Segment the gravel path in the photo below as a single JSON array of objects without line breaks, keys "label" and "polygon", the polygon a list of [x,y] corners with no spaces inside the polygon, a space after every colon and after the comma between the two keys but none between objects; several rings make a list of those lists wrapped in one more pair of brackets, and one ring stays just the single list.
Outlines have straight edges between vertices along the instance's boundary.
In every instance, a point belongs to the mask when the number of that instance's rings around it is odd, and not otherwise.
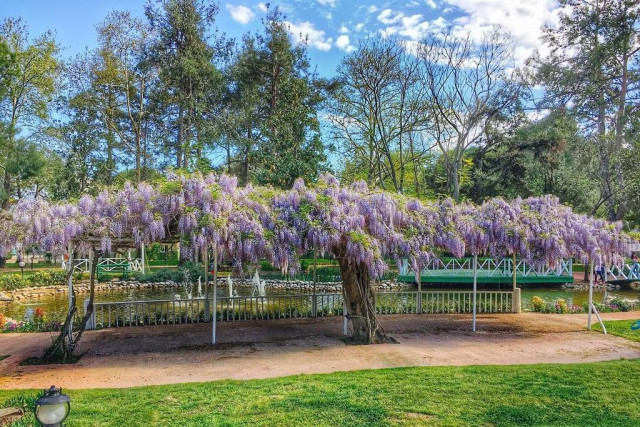
[{"label": "gravel path", "polygon": [[[68,365],[18,366],[24,358],[39,354],[51,341],[51,334],[0,334],[0,355],[11,355],[0,363],[0,389],[44,388],[53,384],[67,388],[92,388],[125,387],[232,379],[251,379],[327,372],[414,366],[453,365],[489,365],[592,362],[625,358],[640,358],[640,344],[619,337],[586,331],[586,315],[523,314],[479,315],[478,333],[471,333],[470,315],[414,315],[384,316],[380,319],[387,332],[398,340],[398,344],[362,346],[345,345],[341,339],[342,321],[338,318],[220,323],[218,330],[219,345],[210,346],[211,324],[201,324],[120,328],[85,332],[79,351],[86,353],[77,363]],[[604,314],[605,319],[639,319],[640,312]]]}]

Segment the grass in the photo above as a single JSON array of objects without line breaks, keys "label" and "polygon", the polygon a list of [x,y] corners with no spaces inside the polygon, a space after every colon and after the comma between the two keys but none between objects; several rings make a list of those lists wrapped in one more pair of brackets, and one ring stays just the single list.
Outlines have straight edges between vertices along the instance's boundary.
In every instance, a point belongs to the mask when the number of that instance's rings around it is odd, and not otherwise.
[{"label": "grass", "polygon": [[[64,390],[72,398],[72,412],[66,424],[70,426],[107,425],[158,425],[203,426],[214,425],[237,426],[245,425],[326,426],[440,425],[445,426],[470,425],[513,426],[534,425],[561,425],[640,426],[640,358],[639,360],[577,364],[406,368],[298,376],[262,380],[240,381],[225,381],[120,389]],[[0,402],[17,397],[23,392],[0,390]],[[28,391],[26,397],[36,396],[37,391]]]},{"label": "grass", "polygon": [[[623,337],[633,341],[640,342],[640,330],[632,330],[631,325],[638,320],[615,320],[611,321],[604,321],[604,324],[607,331],[610,334]],[[596,323],[591,327],[595,330],[602,331],[600,323]]]}]

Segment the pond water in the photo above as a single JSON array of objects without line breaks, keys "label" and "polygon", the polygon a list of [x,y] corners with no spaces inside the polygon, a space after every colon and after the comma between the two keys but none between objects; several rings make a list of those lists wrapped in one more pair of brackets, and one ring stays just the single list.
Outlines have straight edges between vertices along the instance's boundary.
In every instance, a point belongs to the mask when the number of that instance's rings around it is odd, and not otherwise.
[{"label": "pond water", "polygon": [[[15,319],[22,319],[28,309],[44,308],[48,320],[63,320],[68,306],[68,298],[64,292],[51,296],[17,302],[0,302],[0,313]],[[131,301],[174,299],[177,293],[184,300],[185,294],[184,289],[175,287],[160,289],[129,289],[102,291],[96,294],[96,302]],[[582,306],[588,299],[588,290],[562,289],[559,285],[554,287],[522,287],[522,307],[527,309],[533,296],[538,296],[547,301],[552,301],[558,298],[564,298],[569,305]],[[594,302],[604,302],[605,298],[614,297],[635,300],[640,299],[640,290],[620,289],[610,291],[594,290]],[[286,295],[311,293],[305,290],[276,290],[266,287],[266,295]],[[252,286],[235,284],[234,288],[236,296],[250,296],[252,292]],[[468,289],[464,287],[447,285],[434,287],[423,286],[423,290],[438,290],[442,291]],[[219,286],[217,293],[220,297],[228,296],[227,286]],[[82,307],[82,302],[89,294],[78,294],[79,306]],[[479,286],[479,290],[491,290],[499,288],[490,286]],[[510,289],[510,287],[503,287],[503,289]]]}]

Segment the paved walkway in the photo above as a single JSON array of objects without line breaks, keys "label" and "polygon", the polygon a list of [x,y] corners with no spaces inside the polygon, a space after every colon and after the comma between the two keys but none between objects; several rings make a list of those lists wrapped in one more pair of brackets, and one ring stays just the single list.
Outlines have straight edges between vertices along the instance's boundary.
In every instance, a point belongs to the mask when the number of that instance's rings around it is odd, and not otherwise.
[{"label": "paved walkway", "polygon": [[[341,339],[341,318],[240,322],[218,324],[219,345],[210,346],[211,324],[119,328],[85,332],[79,350],[85,354],[75,365],[19,366],[20,361],[29,356],[39,355],[51,340],[51,334],[0,334],[0,355],[11,355],[0,363],[0,389],[43,388],[53,384],[67,388],[123,387],[230,379],[251,379],[303,374],[410,366],[495,364],[576,363],[640,357],[640,343],[596,332],[586,332],[586,315],[549,315],[532,313],[479,316],[477,334],[470,331],[471,324],[469,315],[420,315],[382,316],[382,323],[389,334],[398,340],[399,344],[360,346],[345,345]],[[640,312],[605,314],[606,319],[622,318],[639,319]]]}]

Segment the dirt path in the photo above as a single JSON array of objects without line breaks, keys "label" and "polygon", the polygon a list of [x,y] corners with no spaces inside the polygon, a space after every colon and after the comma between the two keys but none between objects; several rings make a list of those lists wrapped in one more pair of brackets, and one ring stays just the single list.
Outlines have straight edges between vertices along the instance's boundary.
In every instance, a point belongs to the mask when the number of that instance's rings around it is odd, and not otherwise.
[{"label": "dirt path", "polygon": [[[384,316],[382,321],[387,331],[398,340],[399,344],[364,346],[348,346],[341,341],[341,318],[224,323],[218,327],[219,345],[210,346],[211,324],[121,328],[86,332],[80,350],[86,354],[74,365],[19,366],[20,361],[29,356],[38,355],[50,341],[51,334],[0,334],[0,355],[12,355],[0,363],[0,388],[43,388],[52,384],[69,388],[104,388],[234,379],[268,378],[289,375],[410,366],[492,364],[574,363],[640,357],[640,344],[622,338],[585,330],[586,315],[550,315],[526,313],[519,315],[479,315],[478,333],[470,332],[470,315]],[[640,318],[640,312],[607,314],[604,318]]]}]

